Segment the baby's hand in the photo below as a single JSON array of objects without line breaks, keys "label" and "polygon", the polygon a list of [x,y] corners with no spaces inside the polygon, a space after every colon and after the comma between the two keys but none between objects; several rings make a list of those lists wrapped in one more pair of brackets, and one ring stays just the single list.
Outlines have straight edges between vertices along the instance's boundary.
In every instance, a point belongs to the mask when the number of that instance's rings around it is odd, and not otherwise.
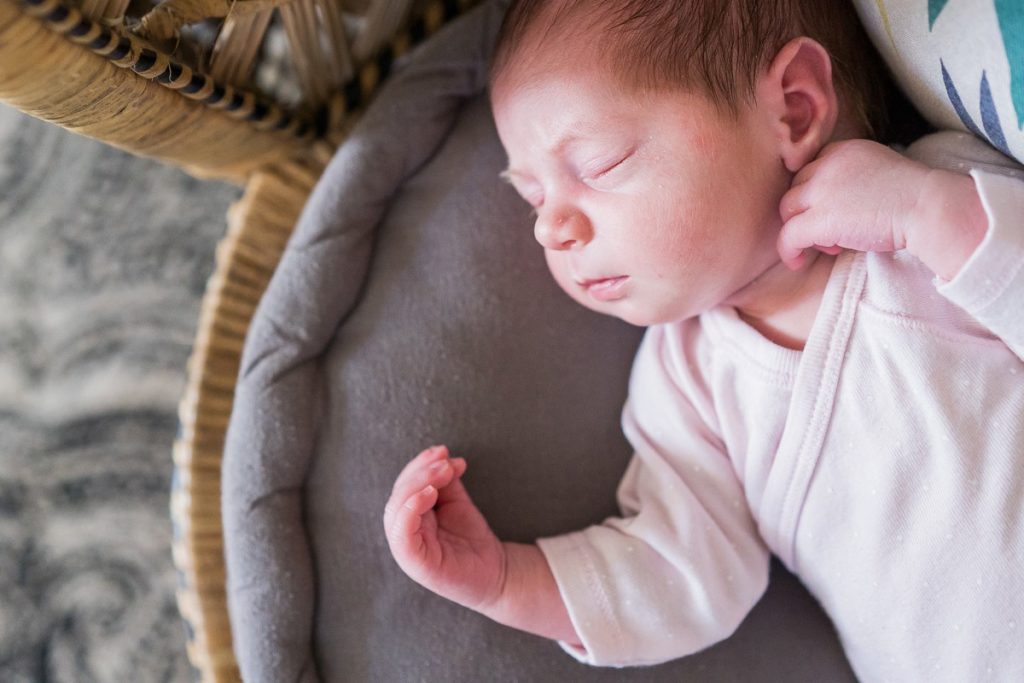
[{"label": "baby's hand", "polygon": [[907,237],[920,194],[931,169],[878,143],[866,140],[847,140],[827,145],[816,159],[798,172],[790,189],[781,199],[779,210],[784,223],[777,242],[777,249],[784,263],[794,271],[802,266],[805,258],[804,249],[812,247],[830,254],[836,254],[843,248],[865,251],[895,251],[907,247]]},{"label": "baby's hand", "polygon": [[446,447],[438,446],[423,451],[410,462],[399,475],[385,509],[384,524],[390,549],[399,566],[416,582],[446,598],[473,609],[484,611],[493,605],[501,595],[506,571],[505,549],[470,498],[460,479],[468,466],[463,458],[450,458]]}]

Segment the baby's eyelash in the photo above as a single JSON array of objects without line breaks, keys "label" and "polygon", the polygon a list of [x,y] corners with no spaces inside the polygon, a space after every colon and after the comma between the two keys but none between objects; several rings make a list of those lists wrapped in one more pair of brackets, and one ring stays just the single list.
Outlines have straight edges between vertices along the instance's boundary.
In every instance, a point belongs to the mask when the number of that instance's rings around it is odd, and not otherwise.
[{"label": "baby's eyelash", "polygon": [[600,171],[592,177],[599,178],[605,175],[613,170],[622,164],[625,160],[625,157],[610,166]]},{"label": "baby's eyelash", "polygon": [[597,179],[607,174],[620,166],[632,156],[634,152],[630,151],[621,158],[610,165],[599,170],[585,177],[592,180]]}]

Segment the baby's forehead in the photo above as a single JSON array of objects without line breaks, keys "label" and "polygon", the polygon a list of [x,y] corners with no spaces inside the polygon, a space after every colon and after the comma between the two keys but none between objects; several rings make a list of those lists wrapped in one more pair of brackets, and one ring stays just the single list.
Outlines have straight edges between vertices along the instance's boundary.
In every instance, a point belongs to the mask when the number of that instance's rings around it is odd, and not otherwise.
[{"label": "baby's forehead", "polygon": [[623,82],[620,73],[611,67],[605,60],[595,59],[584,53],[560,53],[556,50],[544,49],[508,61],[500,72],[492,75],[489,90],[489,95],[493,106],[532,95],[541,90],[550,98],[559,99],[566,97],[570,98],[581,88],[613,94],[617,99],[628,100],[635,98],[638,93]]},{"label": "baby's forehead", "polygon": [[[516,35],[514,42],[503,45],[496,55],[496,63],[490,74],[492,86],[497,82],[509,80],[526,83],[551,72],[569,68],[584,69],[594,77],[610,80],[617,77],[617,70],[613,68],[614,55],[623,41],[601,21],[597,20],[595,11],[588,16],[575,16],[579,12],[560,13],[542,11],[530,26]],[[548,15],[555,15],[553,22]],[[574,10],[582,9],[575,5]]]}]

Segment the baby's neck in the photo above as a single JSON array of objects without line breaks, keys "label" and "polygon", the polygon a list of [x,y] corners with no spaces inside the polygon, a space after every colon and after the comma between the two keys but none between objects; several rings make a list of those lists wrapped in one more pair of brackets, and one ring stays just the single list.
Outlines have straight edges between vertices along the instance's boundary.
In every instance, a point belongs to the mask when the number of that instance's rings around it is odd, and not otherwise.
[{"label": "baby's neck", "polygon": [[745,288],[734,304],[740,317],[770,341],[786,348],[802,350],[815,320],[835,260],[832,256],[816,253],[816,257],[808,253],[808,263],[798,271],[791,271],[780,262],[758,277]]}]

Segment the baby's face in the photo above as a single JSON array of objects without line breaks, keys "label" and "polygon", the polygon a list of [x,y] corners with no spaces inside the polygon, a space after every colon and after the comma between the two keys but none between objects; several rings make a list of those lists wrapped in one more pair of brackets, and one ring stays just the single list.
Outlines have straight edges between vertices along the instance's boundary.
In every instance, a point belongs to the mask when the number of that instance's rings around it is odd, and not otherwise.
[{"label": "baby's face", "polygon": [[524,199],[536,208],[535,237],[545,249],[547,262],[557,282],[571,297],[589,308],[641,326],[682,320],[724,303],[779,260],[774,245],[779,226],[778,201],[788,187],[789,177],[773,146],[770,120],[751,108],[735,120],[722,116],[704,96],[672,90],[642,95],[627,92],[599,68],[576,64],[564,68],[520,70],[511,65],[493,86],[492,100],[498,131],[509,158],[507,177]]}]

